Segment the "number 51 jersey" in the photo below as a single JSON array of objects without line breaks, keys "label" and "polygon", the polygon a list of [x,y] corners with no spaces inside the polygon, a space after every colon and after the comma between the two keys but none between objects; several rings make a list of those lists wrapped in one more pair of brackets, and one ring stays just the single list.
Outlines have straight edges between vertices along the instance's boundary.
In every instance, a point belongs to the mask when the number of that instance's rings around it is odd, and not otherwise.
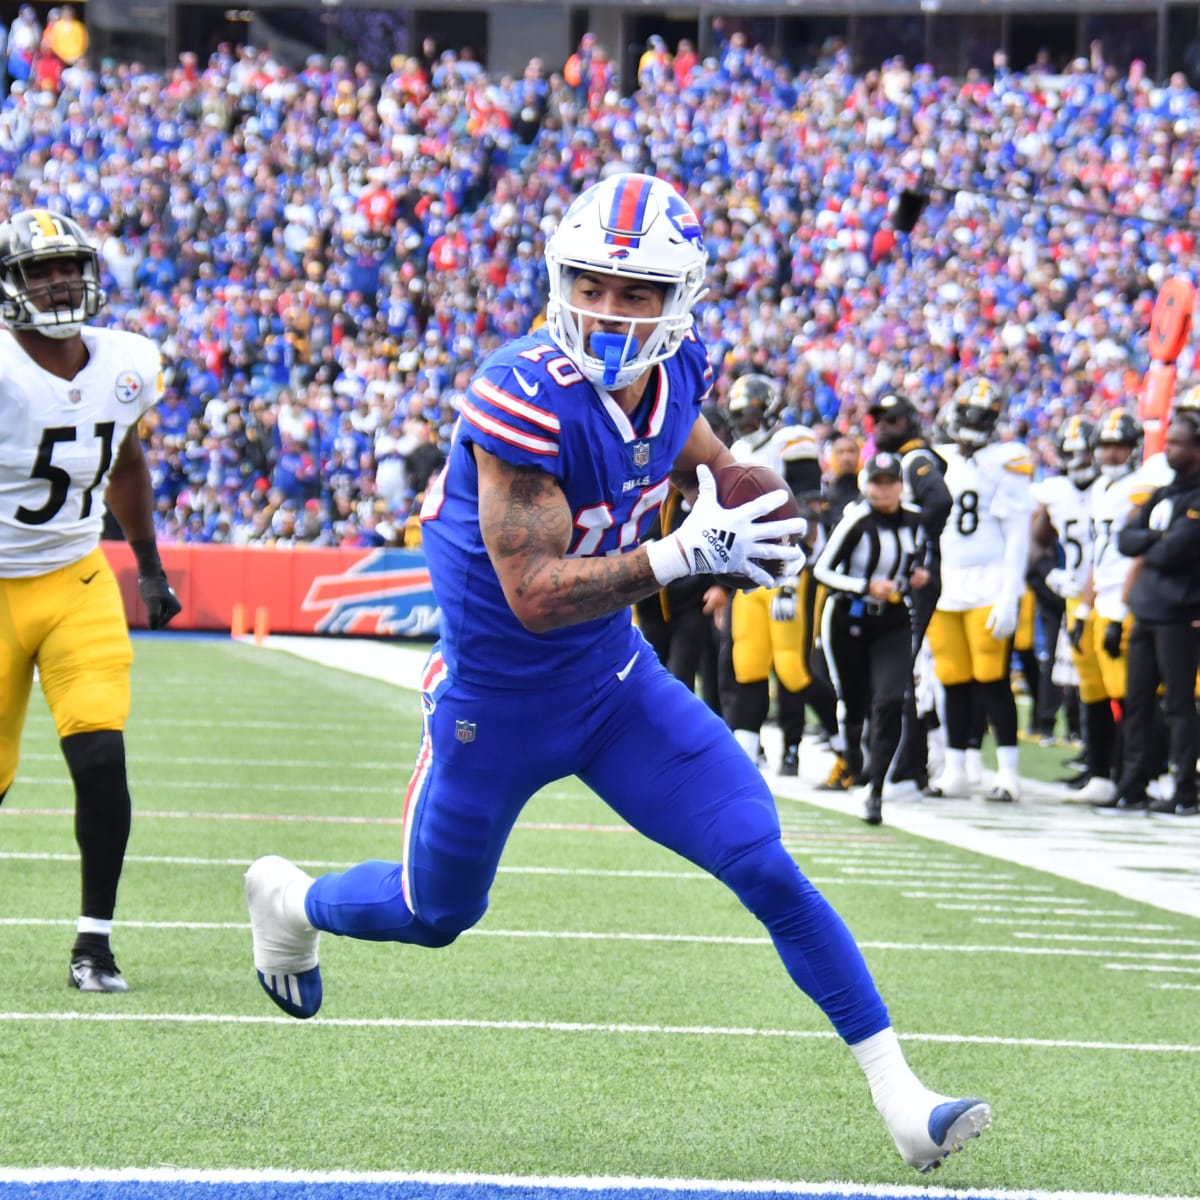
[{"label": "number 51 jersey", "polygon": [[160,398],[162,386],[161,361],[157,345],[137,333],[86,326],[81,333],[90,354],[88,363],[72,380],[65,380],[39,367],[23,350],[10,331],[0,329],[0,578],[40,576],[74,563],[93,550],[99,541],[105,512],[104,496],[113,462],[128,431]]}]

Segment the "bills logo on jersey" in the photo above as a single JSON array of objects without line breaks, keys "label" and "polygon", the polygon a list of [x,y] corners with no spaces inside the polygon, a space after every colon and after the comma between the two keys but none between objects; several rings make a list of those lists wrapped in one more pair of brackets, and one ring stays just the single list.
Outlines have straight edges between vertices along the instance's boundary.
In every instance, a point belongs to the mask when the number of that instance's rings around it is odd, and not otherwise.
[{"label": "bills logo on jersey", "polygon": [[123,403],[131,403],[137,400],[144,388],[144,383],[140,375],[133,371],[126,370],[121,372],[116,379],[114,387],[116,398]]},{"label": "bills logo on jersey", "polygon": [[650,446],[649,442],[643,441],[634,444],[632,448],[632,457],[633,465],[637,468],[643,468],[647,466],[650,460]]},{"label": "bills logo on jersey", "polygon": [[374,550],[339,574],[318,575],[314,578],[300,607],[303,612],[318,614],[313,631],[325,633],[422,636],[436,631],[440,614],[432,591],[429,572],[423,555],[414,552]]}]

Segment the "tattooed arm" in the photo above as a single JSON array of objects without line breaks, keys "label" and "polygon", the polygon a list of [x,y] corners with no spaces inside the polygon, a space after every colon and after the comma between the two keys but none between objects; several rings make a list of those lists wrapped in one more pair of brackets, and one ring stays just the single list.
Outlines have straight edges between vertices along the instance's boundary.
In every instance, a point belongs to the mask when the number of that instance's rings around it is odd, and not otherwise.
[{"label": "tattooed arm", "polygon": [[572,530],[572,516],[564,494],[552,476],[534,469],[513,466],[477,447],[473,448],[479,476],[479,517],[482,536],[511,610],[530,632],[541,632],[578,623],[616,612],[659,589],[644,548],[620,555],[572,559],[565,558]]}]

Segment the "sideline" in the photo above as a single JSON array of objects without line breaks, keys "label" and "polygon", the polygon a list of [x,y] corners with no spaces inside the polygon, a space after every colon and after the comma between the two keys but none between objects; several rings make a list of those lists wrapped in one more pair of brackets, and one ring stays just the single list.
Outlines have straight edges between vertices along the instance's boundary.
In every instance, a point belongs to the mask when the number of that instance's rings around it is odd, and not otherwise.
[{"label": "sideline", "polygon": [[[1175,913],[1200,918],[1200,819],[1175,821],[1136,815],[1099,815],[1084,806],[1065,803],[1066,788],[1025,779],[1022,802],[1013,806],[992,805],[980,800],[916,800],[885,805],[884,824],[929,839],[1066,878]],[[296,655],[319,664],[416,691],[429,646],[348,638],[315,638],[272,635],[263,640],[263,647]],[[828,773],[832,760],[831,752],[807,744],[801,747],[800,777],[780,778],[770,766],[765,777],[778,798],[851,814],[858,810],[853,795],[821,793],[815,787]],[[781,750],[779,729],[769,726],[762,731],[769,763],[778,764]]]}]

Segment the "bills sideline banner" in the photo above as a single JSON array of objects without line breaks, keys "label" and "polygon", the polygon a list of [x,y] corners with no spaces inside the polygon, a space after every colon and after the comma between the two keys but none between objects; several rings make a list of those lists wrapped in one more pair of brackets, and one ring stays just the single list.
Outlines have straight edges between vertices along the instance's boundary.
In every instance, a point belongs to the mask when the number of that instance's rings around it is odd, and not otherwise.
[{"label": "bills sideline banner", "polygon": [[[159,547],[165,569],[182,604],[182,613],[172,622],[171,629],[229,630],[242,621],[249,627],[264,619],[272,633],[322,634],[427,638],[436,634],[438,613],[424,556],[420,550],[245,547],[164,544]],[[117,577],[131,628],[146,628],[146,614],[138,594],[136,564],[126,543],[105,541],[101,544]]]}]

